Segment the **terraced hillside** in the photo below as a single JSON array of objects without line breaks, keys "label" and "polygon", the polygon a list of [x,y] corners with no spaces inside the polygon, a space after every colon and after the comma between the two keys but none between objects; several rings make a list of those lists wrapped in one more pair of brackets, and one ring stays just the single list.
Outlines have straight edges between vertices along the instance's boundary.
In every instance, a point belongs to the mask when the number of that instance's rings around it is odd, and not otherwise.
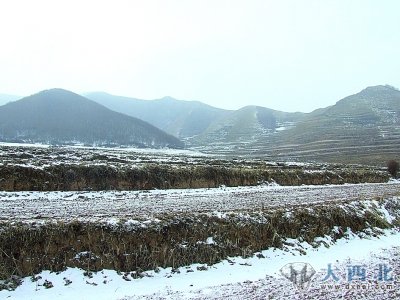
[{"label": "terraced hillside", "polygon": [[[331,107],[317,110],[300,118],[289,120],[294,122],[287,122],[288,126],[278,127],[264,135],[258,134],[253,135],[249,132],[242,135],[246,142],[238,140],[227,146],[222,143],[211,147],[205,145],[206,138],[202,138],[203,146],[197,148],[207,152],[230,154],[262,156],[277,160],[317,161],[384,165],[388,160],[399,157],[400,141],[400,91],[390,86],[376,86],[367,88],[357,94],[344,98]],[[211,143],[215,136],[210,136],[207,140]],[[241,127],[242,131],[247,127]]]},{"label": "terraced hillside", "polygon": [[397,159],[400,142],[400,92],[394,87],[381,85],[366,88],[361,92],[338,101],[335,105],[318,109],[311,113],[288,113],[257,106],[248,106],[232,111],[215,108],[196,101],[183,101],[167,97],[158,100],[148,101],[114,96],[103,93],[90,93],[88,97],[114,110],[140,118],[169,133],[185,140],[185,144],[189,148],[213,154],[265,157],[274,160],[312,161],[384,165],[389,159]]},{"label": "terraced hillside", "polygon": [[294,128],[284,132],[277,138],[275,147],[269,147],[263,152],[276,157],[284,158],[289,156],[294,159],[313,159],[327,161],[356,162],[374,164],[384,164],[387,160],[399,156],[400,142],[400,92],[389,86],[378,86],[365,89],[359,93],[340,100],[333,106],[319,112],[311,114]]},{"label": "terraced hillside", "polygon": [[286,113],[258,106],[247,106],[235,111],[234,111],[210,125],[202,134],[186,140],[188,144],[192,147],[206,150],[206,152],[235,153],[245,148],[246,154],[251,153],[252,145],[260,143],[258,141],[270,140],[274,135],[282,130],[293,127],[297,122],[303,118],[305,114],[301,113]]}]

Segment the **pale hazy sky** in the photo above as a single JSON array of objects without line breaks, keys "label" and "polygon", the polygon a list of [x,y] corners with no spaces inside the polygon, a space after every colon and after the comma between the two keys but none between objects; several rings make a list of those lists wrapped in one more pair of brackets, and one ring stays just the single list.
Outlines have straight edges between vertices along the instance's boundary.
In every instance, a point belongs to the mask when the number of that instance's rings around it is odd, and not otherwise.
[{"label": "pale hazy sky", "polygon": [[234,109],[251,104],[287,111],[308,111],[333,104],[338,100],[371,85],[390,84],[400,88],[400,1],[396,0],[240,0],[109,0],[0,0],[0,93],[29,95],[44,89],[61,87],[78,93],[101,90],[114,94],[146,99],[160,98],[168,95],[179,99],[198,100],[218,107]]}]

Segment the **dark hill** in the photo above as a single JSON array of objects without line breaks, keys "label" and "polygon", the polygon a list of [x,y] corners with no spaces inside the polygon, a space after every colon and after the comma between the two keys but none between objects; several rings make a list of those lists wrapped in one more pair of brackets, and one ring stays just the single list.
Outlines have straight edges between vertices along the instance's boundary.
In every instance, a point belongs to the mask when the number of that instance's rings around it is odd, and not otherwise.
[{"label": "dark hill", "polygon": [[52,143],[60,144],[79,143],[102,145],[128,145],[142,147],[152,147],[157,148],[162,147],[183,148],[183,143],[174,137],[141,120],[119,113],[110,110],[84,97],[62,89],[50,89],[0,107],[0,141],[22,141]]}]

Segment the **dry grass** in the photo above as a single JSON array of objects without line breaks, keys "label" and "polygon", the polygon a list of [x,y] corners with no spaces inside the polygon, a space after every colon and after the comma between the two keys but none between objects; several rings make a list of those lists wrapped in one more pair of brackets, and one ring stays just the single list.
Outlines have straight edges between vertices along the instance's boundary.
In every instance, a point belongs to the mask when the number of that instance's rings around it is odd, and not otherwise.
[{"label": "dry grass", "polygon": [[[0,279],[7,279],[15,275],[20,277],[33,275],[43,270],[59,271],[69,267],[78,267],[92,271],[104,269],[113,269],[121,271],[137,271],[139,275],[142,270],[156,269],[158,267],[178,267],[195,263],[212,264],[231,256],[249,256],[258,251],[272,247],[282,247],[286,238],[297,238],[316,245],[314,238],[329,235],[336,239],[342,237],[347,228],[357,233],[372,227],[387,228],[394,226],[386,221],[383,214],[373,207],[368,207],[362,200],[338,205],[323,205],[283,209],[273,209],[248,212],[233,212],[223,218],[206,214],[184,214],[172,216],[166,215],[158,222],[154,222],[147,226],[139,226],[131,227],[122,222],[116,225],[75,222],[66,223],[62,222],[41,225],[0,223]],[[381,204],[386,206],[389,211],[398,212],[398,201],[382,201]],[[213,237],[214,243],[206,243],[208,237]],[[335,226],[343,229],[339,232],[332,231]],[[393,224],[399,224],[399,218]]]},{"label": "dry grass", "polygon": [[327,170],[319,172],[311,172],[307,169],[280,167],[273,167],[261,166],[249,168],[244,167],[204,166],[176,166],[148,164],[143,166],[131,168],[127,167],[119,169],[104,165],[83,166],[77,165],[63,165],[47,167],[42,169],[32,168],[12,165],[0,166],[0,190],[7,191],[42,191],[115,190],[137,190],[183,188],[211,188],[223,185],[230,186],[245,186],[256,185],[262,182],[275,182],[281,185],[290,186],[306,184],[311,185],[375,182],[387,182],[389,178],[388,174],[375,169],[345,169]]}]

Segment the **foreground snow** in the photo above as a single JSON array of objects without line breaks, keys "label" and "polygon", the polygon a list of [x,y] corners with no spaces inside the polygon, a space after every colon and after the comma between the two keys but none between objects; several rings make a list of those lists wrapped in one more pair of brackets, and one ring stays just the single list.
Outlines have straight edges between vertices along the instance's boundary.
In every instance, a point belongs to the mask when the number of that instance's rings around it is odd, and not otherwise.
[{"label": "foreground snow", "polygon": [[[361,238],[349,232],[347,238],[340,239],[334,244],[327,236],[323,239],[329,247],[321,247],[316,249],[305,243],[300,243],[293,240],[287,241],[296,244],[281,250],[271,249],[263,251],[249,258],[234,257],[212,266],[193,265],[173,270],[170,268],[153,271],[143,272],[140,279],[133,279],[130,273],[123,274],[110,270],[89,274],[79,269],[70,269],[58,274],[44,271],[34,279],[24,278],[22,285],[14,291],[0,291],[0,299],[94,299],[98,300],[105,299],[219,299],[227,298],[232,299],[301,299],[335,299],[339,296],[350,299],[363,295],[367,299],[388,299],[393,296],[400,295],[399,269],[400,265],[400,232],[395,230],[384,230],[380,236]],[[280,274],[280,269],[287,264],[294,262],[309,263],[317,272],[311,281],[310,287],[302,292]],[[367,271],[369,290],[357,289],[356,282],[349,282],[345,279],[346,268],[361,264]],[[389,275],[394,279],[389,282],[374,282],[372,275],[382,264],[393,270]],[[333,283],[340,287],[332,288],[327,286],[333,282],[322,280],[326,277],[328,264],[332,264],[340,281]],[[43,285],[50,284],[54,287],[47,288]],[[388,283],[392,288],[385,288]]]}]

